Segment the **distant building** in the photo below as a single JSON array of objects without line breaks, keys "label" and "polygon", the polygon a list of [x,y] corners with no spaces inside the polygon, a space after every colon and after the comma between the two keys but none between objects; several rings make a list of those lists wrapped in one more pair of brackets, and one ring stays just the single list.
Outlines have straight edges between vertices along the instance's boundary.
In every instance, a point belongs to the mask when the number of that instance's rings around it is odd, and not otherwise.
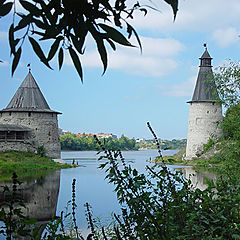
[{"label": "distant building", "polygon": [[188,132],[187,139],[186,156],[186,160],[190,160],[195,157],[202,152],[204,146],[208,141],[211,136],[217,138],[221,136],[222,132],[218,125],[219,122],[223,120],[222,112],[222,108],[221,104],[217,100],[217,92],[215,84],[208,79],[212,72],[211,58],[205,45],[205,50],[203,54],[200,59],[200,67],[195,88],[192,100],[188,102],[190,104],[189,109]]},{"label": "distant building", "polygon": [[114,139],[117,139],[117,135],[115,135],[111,133],[110,134],[106,133],[99,133],[95,135],[99,138],[110,138],[110,137]]},{"label": "distant building", "polygon": [[92,136],[92,138],[95,134],[100,140],[102,138],[110,138],[110,137],[114,139],[119,139],[116,137],[118,136],[111,133],[110,134],[106,133],[100,133],[94,134],[90,133],[89,134],[85,133],[77,133],[76,135],[79,137],[85,136],[87,137]]},{"label": "distant building", "polygon": [[69,132],[60,128],[58,130],[59,135],[63,135],[67,133]]},{"label": "distant building", "polygon": [[146,139],[144,138],[138,138],[137,140],[136,138],[136,143],[142,143],[146,142]]},{"label": "distant building", "polygon": [[0,151],[10,150],[21,151],[29,151],[36,152],[39,147],[44,147],[47,156],[54,158],[60,158],[60,142],[58,130],[58,116],[59,112],[51,110],[30,71],[5,109],[0,110]]}]

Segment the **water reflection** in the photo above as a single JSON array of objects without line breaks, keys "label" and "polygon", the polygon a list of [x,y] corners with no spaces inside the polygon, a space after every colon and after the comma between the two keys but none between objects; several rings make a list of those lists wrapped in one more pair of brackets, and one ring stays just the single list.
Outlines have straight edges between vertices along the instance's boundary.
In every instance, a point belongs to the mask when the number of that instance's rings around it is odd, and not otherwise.
[{"label": "water reflection", "polygon": [[[59,192],[60,182],[60,171],[55,171],[54,173],[46,176],[35,179],[30,183],[24,182],[20,185],[20,189],[19,193],[24,202],[25,206],[22,210],[23,214],[31,219],[37,220],[35,225],[38,226],[42,225],[43,226],[41,230],[42,232],[44,229],[44,225],[50,220],[56,217],[56,212]],[[0,202],[4,202],[6,195],[1,190],[0,195]],[[13,184],[9,183],[2,183],[1,185],[7,186],[11,189]],[[21,239],[26,239],[24,238],[18,238]],[[0,238],[2,240],[1,236],[0,234]]]},{"label": "water reflection", "polygon": [[216,178],[216,174],[210,172],[206,170],[196,170],[191,166],[186,166],[182,168],[181,167],[181,172],[183,172],[183,173],[186,178],[186,179],[190,179],[192,183],[193,187],[194,188],[198,188],[201,190],[205,190],[208,186],[208,182],[210,181],[214,181]]}]

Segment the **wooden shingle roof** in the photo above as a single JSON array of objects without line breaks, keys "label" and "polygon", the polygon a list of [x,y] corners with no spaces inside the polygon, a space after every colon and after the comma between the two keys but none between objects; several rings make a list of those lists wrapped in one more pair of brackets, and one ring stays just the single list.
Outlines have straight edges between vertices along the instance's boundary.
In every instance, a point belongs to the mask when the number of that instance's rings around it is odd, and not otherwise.
[{"label": "wooden shingle roof", "polygon": [[193,95],[192,100],[187,103],[196,102],[215,102],[218,98],[217,90],[215,84],[212,80],[212,75],[213,75],[211,63],[212,58],[211,57],[207,50],[206,48],[203,54],[200,59],[200,67]]},{"label": "wooden shingle roof", "polygon": [[4,108],[1,112],[11,111],[28,112],[46,112],[59,113],[52,110],[50,108],[40,89],[30,71],[26,77],[5,109]]}]

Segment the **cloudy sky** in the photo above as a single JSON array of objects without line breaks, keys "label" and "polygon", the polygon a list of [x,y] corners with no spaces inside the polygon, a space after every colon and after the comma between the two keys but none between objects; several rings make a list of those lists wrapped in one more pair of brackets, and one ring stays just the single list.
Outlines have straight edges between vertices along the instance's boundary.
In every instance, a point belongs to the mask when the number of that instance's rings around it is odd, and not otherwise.
[{"label": "cloudy sky", "polygon": [[[55,70],[50,70],[41,64],[31,51],[27,42],[25,46],[23,56],[15,75],[11,78],[10,65],[12,60],[9,56],[8,37],[7,30],[11,23],[12,18],[1,18],[0,23],[0,39],[1,59],[5,62],[0,65],[1,78],[0,97],[0,108],[4,109],[28,72],[27,64],[31,63],[32,73],[39,85],[51,108],[63,113],[59,118],[59,124],[62,129],[74,132],[98,133],[102,132],[138,138],[152,138],[146,126],[146,122],[150,121],[158,136],[163,139],[186,138],[187,134],[188,105],[186,102],[191,99],[198,71],[199,59],[204,50],[203,44],[207,43],[209,52],[213,59],[214,67],[220,66],[225,60],[230,59],[234,61],[240,60],[240,0],[180,0],[179,11],[175,22],[173,22],[172,10],[167,4],[158,1],[159,12],[149,11],[146,17],[137,13],[131,23],[139,33],[143,47],[143,53],[137,48],[125,48],[117,46],[117,52],[109,51],[109,66],[107,72],[102,77],[102,64],[90,38],[86,46],[86,55],[81,59],[84,67],[84,84],[81,83],[69,57],[65,58],[63,69],[59,73],[55,59],[52,64]],[[132,38],[133,43],[137,42]]]}]

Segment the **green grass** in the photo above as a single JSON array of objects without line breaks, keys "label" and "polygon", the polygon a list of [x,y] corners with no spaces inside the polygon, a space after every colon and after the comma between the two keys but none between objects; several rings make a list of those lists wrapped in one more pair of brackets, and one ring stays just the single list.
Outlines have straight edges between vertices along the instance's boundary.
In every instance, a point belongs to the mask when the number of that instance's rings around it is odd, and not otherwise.
[{"label": "green grass", "polygon": [[51,158],[47,157],[42,157],[39,155],[35,154],[31,152],[22,152],[10,151],[6,151],[4,152],[0,152],[0,181],[2,181],[9,180],[11,177],[13,172],[16,172],[20,179],[23,178],[27,178],[31,176],[35,176],[42,175],[45,173],[58,169],[71,167],[70,165],[66,164],[62,165],[58,163],[55,163]]}]

